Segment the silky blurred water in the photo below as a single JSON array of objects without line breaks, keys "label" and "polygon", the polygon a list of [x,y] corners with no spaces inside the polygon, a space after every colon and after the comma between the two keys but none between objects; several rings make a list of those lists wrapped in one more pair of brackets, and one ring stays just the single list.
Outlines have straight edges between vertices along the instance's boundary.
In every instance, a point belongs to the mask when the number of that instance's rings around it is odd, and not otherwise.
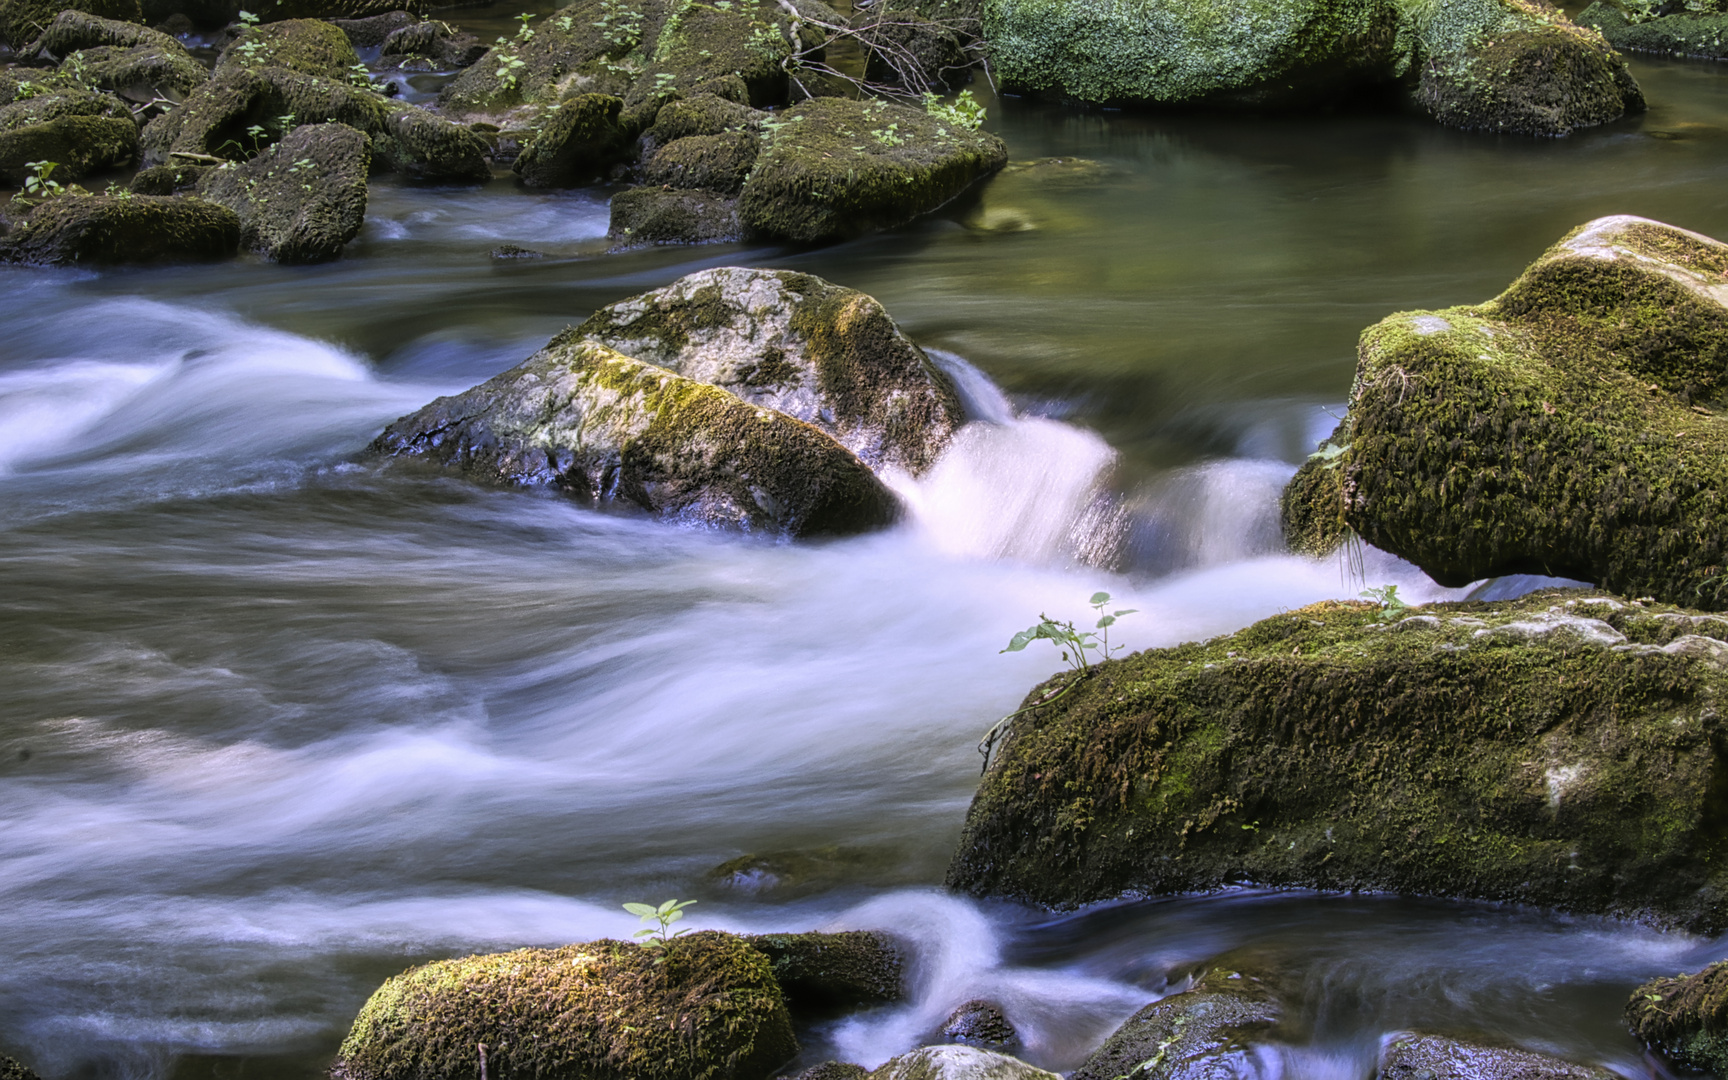
[{"label": "silky blurred water", "polygon": [[[1652,113],[1552,143],[1461,134],[1398,115],[1159,117],[990,102],[1016,160],[1079,155],[1102,165],[1087,178],[1054,166],[1009,173],[929,221],[814,253],[738,245],[607,252],[604,189],[557,193],[374,185],[366,229],[342,262],[308,269],[259,263],[105,272],[0,270],[0,957],[0,1048],[59,1078],[311,1077],[325,1068],[354,1011],[380,980],[419,959],[632,931],[621,901],[698,896],[694,925],[758,930],[886,926],[914,940],[913,999],[903,1006],[804,1026],[805,1055],[875,1063],[933,1037],[950,1008],[977,995],[1001,1002],[1037,1064],[1071,1070],[1121,1019],[1216,956],[1248,957],[1288,982],[1301,1022],[1253,1060],[1265,1077],[1366,1077],[1382,1034],[1412,1025],[1499,1038],[1640,1074],[1653,1069],[1621,1027],[1618,1009],[1636,981],[1724,955],[1717,943],[1592,920],[1395,898],[1242,893],[1115,905],[1059,917],[937,891],[978,773],[977,738],[1059,663],[1053,653],[997,654],[1039,612],[1076,617],[1097,588],[1139,611],[1116,628],[1133,649],[1209,637],[1288,608],[1390,582],[1413,601],[1454,595],[1377,552],[1361,570],[1283,552],[1275,507],[1283,482],[1334,421],[1350,383],[1356,334],[1393,310],[1486,300],[1566,230],[1604,212],[1635,212],[1728,237],[1728,85],[1715,67],[1638,62]],[[394,417],[504,370],[598,305],[727,263],[803,269],[872,293],[957,379],[974,419],[928,475],[892,478],[911,514],[892,532],[840,541],[789,545],[668,527],[630,514],[377,467],[359,452]],[[799,872],[715,875],[720,864],[748,854]],[[541,260],[492,259],[506,242],[543,251]]]}]

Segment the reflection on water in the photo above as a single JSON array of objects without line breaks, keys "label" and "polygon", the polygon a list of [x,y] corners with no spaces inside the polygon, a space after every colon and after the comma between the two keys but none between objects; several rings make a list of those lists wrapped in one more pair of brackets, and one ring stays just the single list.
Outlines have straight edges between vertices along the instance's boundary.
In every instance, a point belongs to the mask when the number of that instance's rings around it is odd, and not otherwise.
[{"label": "reflection on water", "polygon": [[[1054,654],[996,652],[1040,612],[1077,617],[1099,587],[1140,611],[1116,627],[1135,649],[1216,635],[1280,610],[1394,581],[1413,602],[1450,595],[1398,561],[1372,552],[1364,574],[1282,552],[1275,497],[1348,390],[1356,333],[1393,309],[1486,299],[1567,228],[1601,212],[1636,212],[1727,235],[1725,97],[1709,68],[1640,64],[1652,114],[1549,144],[1460,135],[1400,117],[1147,117],[998,102],[992,112],[1018,158],[1083,155],[1106,168],[1041,187],[1027,173],[908,230],[810,253],[732,245],[605,254],[603,195],[378,186],[352,258],[316,269],[239,264],[101,273],[0,271],[0,818],[1,1043],[52,1076],[182,1077],[316,1074],[366,993],[409,961],[455,952],[629,932],[621,901],[699,895],[699,924],[753,929],[885,925],[919,942],[911,1003],[807,1029],[808,1049],[873,1064],[928,1037],[960,1000],[992,995],[1021,1027],[1034,1061],[1070,1068],[1120,1019],[1219,953],[1248,955],[1283,974],[1304,1012],[1294,1035],[1256,1060],[1267,1075],[1359,1077],[1382,1031],[1415,1024],[1479,1031],[1636,1071],[1638,1051],[1617,1025],[1619,1001],[1636,979],[1708,960],[1716,946],[1611,924],[1385,898],[1230,896],[1114,906],[1059,918],[934,893],[978,774],[974,740],[1057,664]],[[794,546],[677,529],[548,497],[375,468],[359,452],[389,419],[503,370],[599,305],[725,263],[799,267],[874,293],[957,377],[973,420],[929,475],[893,479],[912,511],[904,527],[872,537]],[[707,875],[735,855],[845,847],[827,889],[739,891]],[[543,260],[491,260],[500,242],[543,249]]]}]

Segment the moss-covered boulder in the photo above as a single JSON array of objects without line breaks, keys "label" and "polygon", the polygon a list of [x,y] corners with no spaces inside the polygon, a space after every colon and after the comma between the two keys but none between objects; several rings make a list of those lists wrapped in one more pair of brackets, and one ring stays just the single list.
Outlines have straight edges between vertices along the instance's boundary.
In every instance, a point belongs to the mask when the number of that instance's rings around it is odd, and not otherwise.
[{"label": "moss-covered boulder", "polygon": [[879,931],[847,931],[843,932],[756,935],[746,939],[769,958],[776,979],[794,1010],[846,1009],[900,1001],[905,995],[904,960],[892,937]]},{"label": "moss-covered boulder", "polygon": [[765,237],[805,243],[824,242],[900,225],[949,201],[979,179],[1002,167],[1008,158],[1005,145],[994,135],[953,124],[922,110],[883,102],[825,98],[804,102],[781,115],[740,195],[740,212],[747,230]]},{"label": "moss-covered boulder", "polygon": [[39,264],[89,264],[208,260],[230,256],[237,250],[240,229],[237,217],[229,209],[194,198],[126,195],[61,196],[45,200],[0,240],[0,261]]},{"label": "moss-covered boulder", "polygon": [[1399,1032],[1388,1036],[1382,1042],[1376,1080],[1615,1080],[1617,1074],[1604,1068],[1576,1063],[1533,1051],[1466,1042],[1444,1036],[1411,1032]]},{"label": "moss-covered boulder", "polygon": [[251,6],[258,9],[254,12],[265,23],[284,20],[358,20],[405,10],[417,17],[424,17],[429,7],[429,0],[259,0]]},{"label": "moss-covered boulder", "polygon": [[610,200],[608,236],[625,248],[648,244],[689,244],[740,240],[743,234],[735,198],[709,191],[652,187],[640,187],[619,192]]},{"label": "moss-covered boulder", "polygon": [[971,999],[956,1007],[945,1020],[941,1032],[944,1038],[954,1042],[999,1049],[1012,1046],[1019,1041],[1019,1034],[999,1005],[987,999]]},{"label": "moss-covered boulder", "polygon": [[952,385],[872,297],[807,274],[728,267],[693,273],[666,287],[601,308],[577,329],[579,334],[626,354],[726,390],[754,406],[775,410],[826,431],[874,469],[895,466],[917,474],[931,465],[964,419]]},{"label": "moss-covered boulder", "polygon": [[1008,1055],[967,1045],[941,1045],[925,1047],[894,1057],[868,1075],[868,1080],[1061,1080],[1058,1075],[1044,1071]]},{"label": "moss-covered boulder", "polygon": [[1273,617],[1230,636],[1107,662],[1033,690],[1029,706],[1076,679],[1064,695],[1015,719],[972,804],[947,881],[965,891],[1067,906],[1119,896],[1203,890],[1238,883],[1481,898],[1640,918],[1714,934],[1728,925],[1728,871],[1723,870],[1728,804],[1721,796],[1719,692],[1728,687],[1728,619],[1552,590],[1513,602],[1438,604],[1396,614],[1365,603],[1327,603]]},{"label": "moss-covered boulder", "polygon": [[655,953],[632,943],[604,940],[554,949],[530,949],[441,961],[414,968],[387,981],[365,1004],[339,1051],[337,1070],[351,1080],[456,1080],[477,1075],[482,1052],[489,1076],[532,1076],[552,1080],[764,1080],[798,1050],[785,1005],[765,957],[734,936],[705,930],[676,939],[657,964]]},{"label": "moss-covered boulder", "polygon": [[45,53],[57,57],[64,57],[81,50],[103,47],[133,48],[139,46],[149,46],[165,51],[184,46],[173,36],[124,19],[107,18],[76,9],[66,9],[55,15],[42,32],[24,51],[33,54]]},{"label": "moss-covered boulder", "polygon": [[465,68],[475,64],[490,48],[472,34],[458,31],[439,20],[418,21],[394,30],[381,43],[381,57],[387,60],[398,58],[419,58],[427,61],[436,69]]},{"label": "moss-covered boulder", "polygon": [[198,181],[198,191],[205,199],[232,208],[241,220],[243,245],[281,263],[306,263],[333,260],[362,227],[366,205],[370,144],[364,133],[341,124],[303,125],[248,163],[210,170]]},{"label": "moss-covered boulder", "polygon": [[176,100],[204,82],[208,76],[207,70],[176,42],[172,47],[141,45],[131,47],[103,46],[81,50],[68,56],[61,67],[74,69],[85,84],[122,94],[131,99],[146,102],[162,98]]},{"label": "moss-covered boulder", "polygon": [[1274,106],[1301,106],[1369,86],[1420,77],[1419,101],[1445,123],[1510,132],[1557,135],[1643,108],[1642,99],[1619,57],[1592,31],[1580,31],[1556,8],[1530,0],[1450,0],[1444,3],[1407,4],[1386,0],[1225,0],[1200,5],[1179,0],[985,0],[981,16],[996,76],[1011,87],[1092,102]]},{"label": "moss-covered boulder", "polygon": [[1714,60],[1728,59],[1728,14],[1720,10],[1720,4],[1704,5],[1705,10],[1695,10],[1692,4],[1687,9],[1666,15],[1656,15],[1657,4],[1635,4],[1623,5],[1604,0],[1597,0],[1578,14],[1577,23],[1598,30],[1614,48],[1625,51]]},{"label": "moss-covered boulder", "polygon": [[491,179],[490,148],[483,138],[471,130],[416,106],[392,103],[387,109],[382,130],[372,130],[374,168],[382,166],[415,179],[440,182],[483,183]]},{"label": "moss-covered boulder", "polygon": [[748,403],[723,389],[621,354],[570,329],[522,364],[463,394],[441,399],[389,426],[373,445],[375,454],[423,459],[486,482],[550,487],[584,500],[634,505],[669,520],[776,535],[844,534],[892,523],[899,511],[893,496],[856,456],[820,430],[784,414]]},{"label": "moss-covered boulder", "polygon": [[964,34],[951,22],[934,22],[925,18],[914,8],[889,8],[885,4],[872,7],[854,19],[860,42],[868,52],[865,77],[874,82],[899,85],[917,93],[962,85],[970,77],[973,59],[968,50]]},{"label": "moss-covered boulder", "polygon": [[774,0],[740,0],[722,5],[687,1],[677,6],[666,21],[644,69],[625,95],[627,107],[650,122],[665,101],[698,93],[722,80],[740,80],[744,92],[741,103],[762,107],[784,104],[788,95],[786,63],[793,50],[793,32],[786,9]]},{"label": "moss-covered boulder", "polygon": [[0,0],[0,43],[17,49],[29,45],[50,26],[61,11],[72,10],[119,21],[138,22],[143,18],[138,0],[28,0]]},{"label": "moss-covered boulder", "polygon": [[660,109],[653,124],[643,135],[644,147],[650,151],[676,140],[689,137],[760,131],[763,122],[770,114],[713,94],[706,93],[671,101]]},{"label": "moss-covered boulder", "polygon": [[618,122],[624,101],[613,95],[584,93],[559,103],[548,110],[535,137],[523,147],[512,168],[527,186],[576,186],[597,180],[625,157],[633,139]]},{"label": "moss-covered boulder", "polygon": [[224,49],[213,70],[217,75],[236,68],[258,69],[272,67],[347,82],[360,60],[346,34],[331,23],[313,19],[292,19],[248,27]]},{"label": "moss-covered boulder", "polygon": [[1128,1019],[1072,1075],[1070,1080],[1114,1080],[1128,1074],[1140,1080],[1208,1080],[1254,1075],[1250,1054],[1256,1037],[1263,1041],[1283,1013],[1278,1000],[1258,976],[1220,966],[1206,971],[1191,989],[1165,997],[1145,1007]]},{"label": "moss-covered boulder", "polygon": [[1651,1049],[1663,1055],[1682,1069],[1721,1074],[1728,1070],[1728,961],[1715,963],[1694,974],[1657,978],[1638,987],[1629,999],[1624,1012],[1634,1035]]},{"label": "moss-covered boulder", "polygon": [[695,135],[672,141],[656,150],[643,164],[643,178],[647,183],[672,188],[707,190],[733,196],[741,190],[757,159],[760,138],[752,132],[740,131],[709,135]]},{"label": "moss-covered boulder", "polygon": [[58,165],[50,178],[56,182],[75,180],[100,171],[125,167],[138,160],[140,135],[133,120],[101,116],[73,115],[38,123],[0,130],[0,180],[13,185],[19,185],[30,171],[30,162],[52,161]]},{"label": "moss-covered boulder", "polygon": [[171,195],[195,192],[198,182],[212,167],[207,165],[183,164],[169,164],[140,170],[129,183],[129,190],[135,194],[148,195]]},{"label": "moss-covered boulder", "polygon": [[425,24],[412,13],[405,10],[396,9],[382,14],[356,19],[330,19],[331,24],[341,29],[356,49],[381,47],[396,32],[408,27]]},{"label": "moss-covered boulder", "polygon": [[1728,424],[1719,418],[1728,359],[1728,245],[1647,219],[1619,216],[1592,222],[1559,241],[1496,299],[1482,305],[1392,315],[1364,333],[1347,415],[1327,444],[1300,469],[1284,496],[1285,535],[1298,550],[1325,551],[1351,529],[1366,542],[1415,562],[1442,584],[1457,585],[1504,573],[1535,572],[1595,582],[1619,592],[1712,609],[1727,608]]},{"label": "moss-covered boulder", "polygon": [[0,130],[11,130],[69,117],[99,117],[113,119],[132,120],[131,110],[124,102],[109,94],[78,90],[53,92],[19,99],[0,107]]},{"label": "moss-covered boulder", "polygon": [[181,106],[152,120],[142,132],[146,165],[166,164],[175,153],[219,157],[240,162],[251,158],[301,124],[340,123],[369,134],[384,131],[394,106],[379,94],[336,79],[324,78],[278,67],[233,66],[218,73],[192,93]]}]

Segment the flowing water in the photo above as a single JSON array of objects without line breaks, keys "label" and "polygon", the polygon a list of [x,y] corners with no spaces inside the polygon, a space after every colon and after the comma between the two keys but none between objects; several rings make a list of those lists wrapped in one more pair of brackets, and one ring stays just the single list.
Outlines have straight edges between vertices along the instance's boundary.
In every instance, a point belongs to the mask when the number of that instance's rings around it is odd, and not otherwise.
[{"label": "flowing water", "polygon": [[[1063,916],[952,897],[937,889],[979,770],[974,741],[1056,665],[1054,653],[997,654],[1040,611],[1075,617],[1099,587],[1140,611],[1118,627],[1136,649],[1221,634],[1283,609],[1389,582],[1415,600],[1459,595],[1374,552],[1361,570],[1282,552],[1275,511],[1279,488],[1341,408],[1360,329],[1394,310],[1486,300],[1564,231],[1598,214],[1630,211],[1728,237],[1728,73],[1708,65],[1638,62],[1652,113],[1562,141],[1538,142],[1448,132],[1409,116],[1150,116],[991,101],[992,120],[1018,160],[1077,154],[1105,167],[1091,183],[1004,174],[976,196],[908,229],[814,252],[731,245],[606,254],[605,191],[444,190],[376,183],[365,232],[341,262],[312,269],[239,264],[135,271],[0,271],[0,1044],[51,1078],[315,1077],[366,995],[386,976],[430,957],[631,932],[621,901],[698,896],[694,925],[760,930],[889,926],[917,942],[910,1003],[804,1027],[805,1054],[874,1064],[928,1039],[959,1001],[985,995],[1003,1003],[1037,1064],[1071,1069],[1123,1018],[1212,956],[1248,956],[1296,986],[1301,1023],[1254,1060],[1260,1075],[1361,1080],[1383,1032],[1415,1026],[1508,1039],[1643,1076],[1655,1071],[1617,1019],[1634,983],[1728,954],[1718,943],[1601,921],[1389,897],[1242,893],[1111,905]],[[597,306],[726,263],[799,268],[872,293],[955,375],[975,419],[929,475],[895,480],[912,513],[892,532],[841,541],[779,545],[585,509],[549,496],[375,469],[358,454],[389,419],[502,371]],[[544,251],[541,260],[491,260],[501,242]]]}]

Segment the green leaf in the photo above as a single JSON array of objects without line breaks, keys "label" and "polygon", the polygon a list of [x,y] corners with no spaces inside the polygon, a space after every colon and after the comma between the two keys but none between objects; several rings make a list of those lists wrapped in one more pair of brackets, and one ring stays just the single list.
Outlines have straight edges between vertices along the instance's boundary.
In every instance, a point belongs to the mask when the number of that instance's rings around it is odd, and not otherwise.
[{"label": "green leaf", "polygon": [[1112,615],[1105,615],[1098,620],[1097,624],[1097,628],[1106,628],[1115,623],[1116,617]]},{"label": "green leaf", "polygon": [[1093,594],[1089,602],[1091,605],[1100,605],[1106,603],[1110,600],[1110,594],[1101,591]]},{"label": "green leaf", "polygon": [[640,903],[624,903],[623,908],[630,913],[644,918],[656,915],[657,911],[653,906]]},{"label": "green leaf", "polygon": [[632,936],[637,938],[653,935],[658,933],[658,928],[652,927],[637,930]]},{"label": "green leaf", "polygon": [[683,919],[684,915],[683,910],[675,910],[664,916],[664,924],[669,925]]},{"label": "green leaf", "polygon": [[1113,612],[1114,617],[1119,617],[1128,614],[1137,613],[1137,609],[1124,609]]}]

